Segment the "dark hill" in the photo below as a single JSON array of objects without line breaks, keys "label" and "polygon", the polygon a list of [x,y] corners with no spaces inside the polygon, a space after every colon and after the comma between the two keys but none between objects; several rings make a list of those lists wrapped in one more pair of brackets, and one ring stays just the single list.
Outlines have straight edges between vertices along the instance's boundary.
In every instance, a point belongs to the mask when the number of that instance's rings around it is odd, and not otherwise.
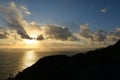
[{"label": "dark hill", "polygon": [[35,64],[16,75],[17,76],[12,79],[8,79],[11,80],[112,80],[120,80],[120,41],[117,42],[117,43],[112,46],[106,47],[108,48],[101,49],[97,49],[93,51],[90,51],[85,54],[82,54],[80,53],[71,57],[65,56],[66,55],[61,55],[51,56],[45,57],[39,60]]}]

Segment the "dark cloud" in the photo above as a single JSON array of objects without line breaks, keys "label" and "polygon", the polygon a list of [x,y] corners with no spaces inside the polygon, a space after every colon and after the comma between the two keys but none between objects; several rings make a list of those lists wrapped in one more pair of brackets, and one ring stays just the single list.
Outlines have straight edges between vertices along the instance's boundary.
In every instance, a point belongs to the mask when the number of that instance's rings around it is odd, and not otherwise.
[{"label": "dark cloud", "polygon": [[37,38],[37,40],[44,40],[44,37],[41,35],[40,34]]},{"label": "dark cloud", "polygon": [[0,34],[0,39],[6,39],[8,37],[4,34]]},{"label": "dark cloud", "polygon": [[16,22],[16,26],[8,23],[8,24],[11,28],[16,30],[17,32],[21,37],[21,38],[30,39],[31,39],[26,32],[21,25]]},{"label": "dark cloud", "polygon": [[20,35],[18,34],[16,30],[12,30],[8,28],[6,28],[0,27],[0,39],[21,39]]},{"label": "dark cloud", "polygon": [[116,41],[120,39],[120,28],[116,28],[116,30],[115,31],[108,34],[107,36],[107,40],[110,41]]},{"label": "dark cloud", "polygon": [[80,28],[80,32],[78,33],[80,37],[86,38],[87,39],[91,39],[89,40],[93,39],[92,33],[93,35],[93,33],[89,28],[88,24],[83,24],[85,25],[81,25]]},{"label": "dark cloud", "polygon": [[80,31],[77,36],[80,40],[82,39],[94,41],[116,41],[120,39],[120,28],[116,28],[116,30],[114,32],[108,33],[102,30],[94,31],[90,30],[89,26],[87,25],[89,24],[83,24],[82,26],[81,24]]},{"label": "dark cloud", "polygon": [[94,41],[105,41],[106,39],[106,32],[102,31],[104,30],[100,30],[95,32],[92,34],[92,36]]},{"label": "dark cloud", "polygon": [[5,29],[1,27],[0,28],[0,39],[6,39],[8,34],[9,33],[6,33]]},{"label": "dark cloud", "polygon": [[25,38],[30,39],[30,38],[27,33],[25,29],[26,25],[25,23],[27,23],[26,19],[25,21],[22,14],[22,12],[28,10],[24,7],[20,7],[15,4],[15,2],[12,2],[8,5],[0,5],[0,12],[8,25],[10,28],[16,30],[19,35],[21,35],[22,38]]},{"label": "dark cloud", "polygon": [[61,40],[68,40],[68,38],[72,36],[72,34],[67,27],[63,27],[55,25],[48,25],[41,27],[41,31],[44,38],[45,39],[55,39],[58,40],[56,39]]}]

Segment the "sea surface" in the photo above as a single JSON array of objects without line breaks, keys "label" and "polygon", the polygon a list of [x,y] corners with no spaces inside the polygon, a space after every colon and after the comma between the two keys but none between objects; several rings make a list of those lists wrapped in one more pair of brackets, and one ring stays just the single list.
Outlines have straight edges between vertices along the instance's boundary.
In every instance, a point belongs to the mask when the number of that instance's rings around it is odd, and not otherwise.
[{"label": "sea surface", "polygon": [[[54,55],[65,54],[70,56],[75,54],[81,51],[42,51],[31,49],[0,49],[0,80],[6,80],[9,76],[11,74],[15,75],[19,72],[20,72],[24,69],[30,66],[36,62],[36,61],[45,56]],[[85,50],[86,49],[82,50],[85,51]]]}]

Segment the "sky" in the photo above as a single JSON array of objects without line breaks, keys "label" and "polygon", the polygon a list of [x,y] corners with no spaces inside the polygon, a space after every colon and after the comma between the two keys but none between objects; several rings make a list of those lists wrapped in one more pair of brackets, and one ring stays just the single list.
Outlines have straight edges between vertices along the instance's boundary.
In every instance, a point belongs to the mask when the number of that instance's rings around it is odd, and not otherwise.
[{"label": "sky", "polygon": [[[96,30],[97,29],[102,29],[107,30],[107,31],[112,30],[116,27],[120,26],[120,15],[119,17],[120,11],[120,4],[119,6],[120,1],[118,0],[34,0],[11,0],[16,2],[16,4],[21,4],[26,5],[27,8],[31,11],[32,15],[28,17],[27,17],[30,21],[34,21],[41,24],[55,24],[70,25],[71,29],[74,29],[71,31],[74,31],[78,29],[80,25],[85,23],[89,24],[91,28]],[[1,0],[0,3],[6,3],[11,1],[9,0]],[[73,25],[77,26],[74,28],[71,26]],[[108,29],[109,27],[109,30]]]},{"label": "sky", "polygon": [[[28,5],[28,7],[34,16],[30,18],[36,20],[37,22],[45,24],[47,23],[49,24],[53,23],[62,24],[71,24],[69,25],[75,24],[79,26],[80,25],[86,23],[90,25],[92,26],[90,27],[101,29],[106,29],[107,31],[108,27],[110,29],[114,29],[114,27],[120,26],[120,15],[119,17],[120,11],[120,4],[119,6],[120,1],[118,0],[35,0],[37,1],[31,0],[21,0],[21,3]],[[17,1],[19,0],[15,0]]]},{"label": "sky", "polygon": [[[78,44],[78,42],[76,43],[75,41],[79,41],[82,45],[91,44],[93,44],[93,42],[103,42],[108,42],[115,41],[119,40],[120,34],[120,4],[119,6],[120,1],[118,0],[1,0],[0,3],[0,21],[1,31],[0,38],[1,36],[1,41],[6,38],[10,40],[9,37],[15,38],[10,41],[12,41],[16,43],[18,41],[19,42],[23,39],[29,39],[29,40],[33,39],[37,39],[38,41],[53,40],[57,41],[60,40],[60,42],[63,46],[64,41],[62,40],[68,41],[72,41],[68,43],[70,43],[72,46],[74,41],[75,42],[74,44]],[[9,28],[3,30],[2,28],[6,28],[7,27]],[[5,43],[2,42],[3,46]],[[94,43],[96,45],[100,45],[95,43]],[[81,45],[77,45],[75,46],[79,46]]]}]

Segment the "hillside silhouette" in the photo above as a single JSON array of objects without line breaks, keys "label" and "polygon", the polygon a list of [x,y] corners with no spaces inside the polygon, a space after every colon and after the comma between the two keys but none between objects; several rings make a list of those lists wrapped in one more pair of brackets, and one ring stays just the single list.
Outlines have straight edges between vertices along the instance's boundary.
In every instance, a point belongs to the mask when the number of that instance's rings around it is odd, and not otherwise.
[{"label": "hillside silhouette", "polygon": [[9,78],[8,80],[120,80],[120,41],[117,42],[117,43],[113,45],[103,49],[98,49],[91,51],[90,51],[85,54],[80,53],[71,57],[65,56],[67,55],[62,55],[48,56],[43,58],[39,60],[33,65],[32,66],[27,68],[21,72],[16,75],[13,79]]}]

